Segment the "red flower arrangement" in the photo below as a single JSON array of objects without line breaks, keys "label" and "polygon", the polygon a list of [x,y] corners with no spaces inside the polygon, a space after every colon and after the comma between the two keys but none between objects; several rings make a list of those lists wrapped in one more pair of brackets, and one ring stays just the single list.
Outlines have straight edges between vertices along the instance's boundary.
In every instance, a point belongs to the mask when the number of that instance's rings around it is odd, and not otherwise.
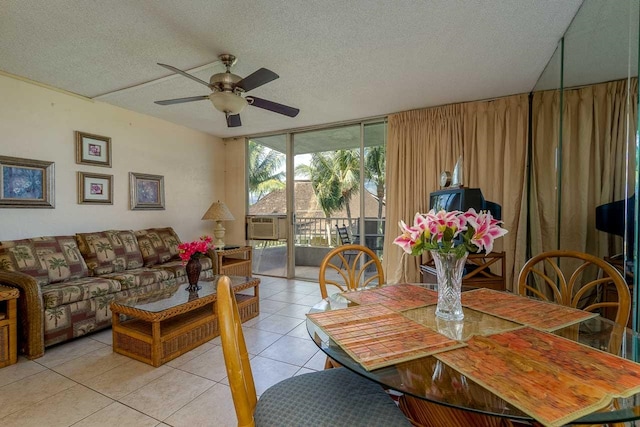
[{"label": "red flower arrangement", "polygon": [[191,242],[182,243],[178,245],[179,255],[184,264],[191,259],[196,259],[201,257],[205,255],[207,251],[214,248],[213,239],[209,236],[201,236],[198,240]]}]

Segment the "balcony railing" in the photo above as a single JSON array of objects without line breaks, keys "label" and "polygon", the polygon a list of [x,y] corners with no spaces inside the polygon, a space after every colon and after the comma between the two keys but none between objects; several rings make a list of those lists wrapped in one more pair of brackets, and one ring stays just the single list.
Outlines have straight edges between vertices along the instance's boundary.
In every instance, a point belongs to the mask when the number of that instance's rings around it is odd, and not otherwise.
[{"label": "balcony railing", "polygon": [[[296,246],[326,246],[328,247],[337,246],[341,244],[337,234],[337,227],[347,227],[349,233],[352,237],[352,242],[360,242],[360,231],[358,218],[335,217],[331,218],[317,217],[309,218],[297,218],[295,223],[294,242]],[[365,218],[365,245],[374,250],[382,250],[382,244],[384,236],[384,228],[385,218]]]}]

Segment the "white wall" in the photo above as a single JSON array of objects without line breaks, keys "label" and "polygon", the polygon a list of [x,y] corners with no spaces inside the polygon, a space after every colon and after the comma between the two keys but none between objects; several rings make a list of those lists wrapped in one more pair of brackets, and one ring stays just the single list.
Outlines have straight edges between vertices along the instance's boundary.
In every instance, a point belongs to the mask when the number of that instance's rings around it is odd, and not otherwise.
[{"label": "white wall", "polygon": [[[150,227],[172,226],[183,241],[193,239],[205,233],[212,234],[213,223],[200,219],[214,199],[227,200],[232,196],[243,200],[245,196],[225,190],[225,145],[219,138],[158,119],[99,102],[87,100],[0,75],[0,155],[55,162],[55,209],[0,208],[0,241],[39,236],[69,234],[110,229],[138,229]],[[165,210],[153,211],[133,211],[129,209],[129,172],[163,175],[165,186]],[[75,164],[75,130],[112,137],[112,168]],[[81,171],[113,175],[113,205],[81,205],[77,203],[77,171]],[[244,212],[232,209],[233,215],[242,220]]]},{"label": "white wall", "polygon": [[235,221],[225,223],[226,232],[224,241],[228,244],[244,244],[245,240],[246,190],[246,143],[244,138],[233,138],[225,141],[226,147],[225,179],[226,177],[225,197],[224,201],[234,216]]}]

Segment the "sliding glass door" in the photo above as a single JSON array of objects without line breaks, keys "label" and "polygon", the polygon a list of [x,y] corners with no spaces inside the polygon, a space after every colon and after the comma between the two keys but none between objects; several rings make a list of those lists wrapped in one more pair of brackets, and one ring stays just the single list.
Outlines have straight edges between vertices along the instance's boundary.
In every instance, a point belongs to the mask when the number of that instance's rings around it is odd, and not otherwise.
[{"label": "sliding glass door", "polygon": [[[252,226],[252,221],[263,222],[270,216],[279,216],[280,226],[286,228],[286,232],[280,231],[280,240],[252,240],[255,252],[254,273],[311,280],[317,280],[320,262],[331,249],[347,241],[366,245],[382,256],[385,210],[385,155],[386,121],[381,121],[360,123],[282,135],[253,138],[249,140],[249,210],[248,227]],[[259,186],[256,182],[272,176],[268,173],[258,174],[260,152],[266,159],[266,151],[279,158],[278,175],[270,186]],[[340,239],[337,232],[339,226],[347,230],[347,239]],[[270,188],[268,195],[259,189]],[[286,181],[286,190],[280,184]]]}]

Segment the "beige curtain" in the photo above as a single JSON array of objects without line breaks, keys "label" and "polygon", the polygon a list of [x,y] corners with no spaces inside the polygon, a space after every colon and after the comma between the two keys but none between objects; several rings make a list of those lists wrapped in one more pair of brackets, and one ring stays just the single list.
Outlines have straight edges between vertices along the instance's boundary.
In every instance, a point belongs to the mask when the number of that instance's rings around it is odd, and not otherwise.
[{"label": "beige curtain", "polygon": [[529,106],[528,95],[521,94],[490,101],[482,101],[463,104],[464,132],[464,163],[466,186],[480,188],[485,199],[499,203],[502,207],[502,219],[504,226],[510,232],[495,242],[494,251],[505,251],[505,284],[508,289],[513,289],[513,280],[526,260],[526,187],[526,168]]},{"label": "beige curtain", "polygon": [[460,104],[394,114],[389,117],[388,130],[386,172],[387,186],[386,219],[383,264],[388,283],[405,282],[420,282],[419,265],[421,261],[418,257],[409,256],[403,257],[403,251],[391,242],[400,234],[398,221],[412,222],[415,213],[428,211],[430,193],[438,189],[439,175],[443,170],[452,170],[456,160],[462,152],[462,132],[463,124]]},{"label": "beige curtain", "polygon": [[[636,130],[637,78],[630,81],[632,97],[627,100],[627,80],[623,80],[565,90],[563,105],[561,172],[560,186],[556,185],[557,170],[555,164],[559,125],[558,115],[559,101],[559,91],[535,92],[532,105],[533,115],[533,155],[532,186],[535,190],[531,197],[532,237],[531,246],[533,254],[558,248],[590,253],[600,257],[621,252],[622,248],[621,239],[595,229],[595,208],[599,205],[626,198],[625,189],[633,189],[633,171],[626,177],[627,163],[631,172],[635,169],[635,157],[632,146]],[[561,216],[557,221],[558,190],[560,194]],[[632,118],[627,129],[627,110]],[[556,224],[559,224],[559,247],[557,238],[558,234]]]},{"label": "beige curtain", "polygon": [[422,260],[412,256],[403,257],[401,249],[391,243],[399,233],[398,220],[411,221],[417,211],[426,212],[429,207],[429,194],[439,188],[439,174],[445,170],[452,170],[458,156],[463,154],[465,186],[481,188],[486,199],[502,204],[503,221],[510,234],[496,243],[496,250],[507,250],[507,285],[509,289],[513,274],[514,256],[520,239],[523,246],[525,229],[521,206],[524,185],[528,118],[528,95],[517,95],[492,101],[483,101],[439,107],[396,114],[389,117],[387,152],[387,223],[384,250],[384,267],[389,283],[404,281],[413,282],[420,281],[419,264]]}]

